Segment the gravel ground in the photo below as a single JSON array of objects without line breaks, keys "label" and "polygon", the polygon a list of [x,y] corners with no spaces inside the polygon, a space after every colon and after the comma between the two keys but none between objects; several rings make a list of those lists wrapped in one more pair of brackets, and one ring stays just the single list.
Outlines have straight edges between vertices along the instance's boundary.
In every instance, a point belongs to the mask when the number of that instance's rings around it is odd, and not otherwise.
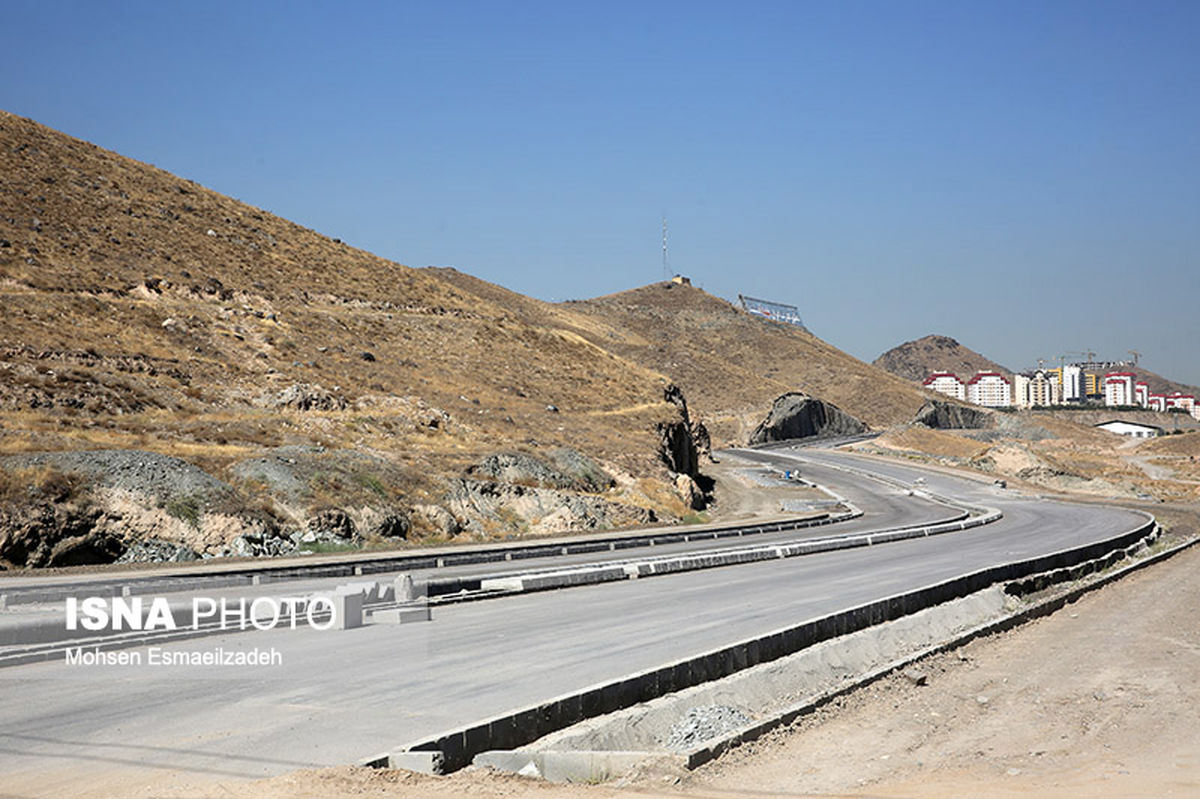
[{"label": "gravel ground", "polygon": [[752,719],[740,710],[731,706],[711,705],[692,708],[671,728],[663,744],[667,749],[679,752],[685,752],[705,742],[750,723]]}]

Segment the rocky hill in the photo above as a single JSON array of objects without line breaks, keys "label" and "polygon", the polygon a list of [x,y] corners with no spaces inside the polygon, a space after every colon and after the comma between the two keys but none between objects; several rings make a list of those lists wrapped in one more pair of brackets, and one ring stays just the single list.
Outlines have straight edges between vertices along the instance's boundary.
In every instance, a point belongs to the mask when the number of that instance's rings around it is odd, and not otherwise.
[{"label": "rocky hill", "polygon": [[994,371],[1010,374],[1011,370],[962,345],[953,338],[940,335],[929,335],[922,338],[904,343],[884,353],[873,361],[873,365],[906,380],[921,382],[932,372],[943,371],[955,373],[965,381],[979,371]]}]

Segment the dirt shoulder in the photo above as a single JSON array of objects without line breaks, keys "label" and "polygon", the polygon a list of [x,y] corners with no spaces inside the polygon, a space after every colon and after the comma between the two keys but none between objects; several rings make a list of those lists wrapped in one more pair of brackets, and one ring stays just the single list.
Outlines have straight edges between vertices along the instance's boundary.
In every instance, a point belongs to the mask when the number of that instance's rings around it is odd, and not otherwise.
[{"label": "dirt shoulder", "polygon": [[853,694],[788,729],[743,748],[687,777],[679,788],[683,794],[711,796],[838,794],[881,796],[1193,796],[1200,792],[1200,751],[1196,747],[1196,719],[1200,710],[1200,626],[1194,612],[1200,601],[1200,550],[1196,547],[1084,597],[1063,610],[1008,633],[986,638],[920,663],[929,685],[917,687],[901,676],[888,678]]}]

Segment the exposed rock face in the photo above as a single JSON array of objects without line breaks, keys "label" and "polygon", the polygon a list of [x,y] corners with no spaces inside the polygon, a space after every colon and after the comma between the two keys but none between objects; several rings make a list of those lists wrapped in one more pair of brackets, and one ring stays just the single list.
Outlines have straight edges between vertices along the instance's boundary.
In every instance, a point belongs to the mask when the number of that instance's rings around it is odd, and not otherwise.
[{"label": "exposed rock face", "polygon": [[547,533],[571,530],[584,530],[655,521],[655,514],[642,508],[615,503],[599,497],[573,494],[551,489],[515,484],[504,484],[496,482],[462,479],[455,482],[449,494],[448,503],[454,515],[467,520],[467,529],[491,526],[498,528],[517,526],[531,533]]},{"label": "exposed rock face", "polygon": [[704,492],[690,476],[683,474],[677,474],[675,482],[676,491],[686,506],[694,510],[701,510],[707,506],[707,498]]},{"label": "exposed rock face", "polygon": [[356,526],[347,512],[339,508],[329,508],[318,512],[309,519],[307,526],[307,533],[311,534],[315,539],[324,539],[331,538],[335,539],[352,540],[357,537]]},{"label": "exposed rock face", "polygon": [[685,474],[695,479],[700,477],[700,459],[707,456],[711,448],[711,444],[708,432],[702,422],[692,420],[682,391],[672,383],[664,389],[664,400],[676,406],[679,410],[680,420],[670,422],[660,422],[657,427],[660,441],[659,450],[660,458],[670,471],[680,474]]},{"label": "exposed rock face", "polygon": [[449,511],[440,505],[433,505],[419,504],[412,507],[414,516],[423,521],[426,527],[445,536],[455,536],[462,530],[461,522]]},{"label": "exposed rock face", "polygon": [[550,464],[533,455],[512,452],[491,454],[466,471],[471,478],[492,480],[497,482],[549,488],[591,492],[595,493],[606,490],[614,484],[613,478],[591,459],[572,449],[560,448],[549,453]]},{"label": "exposed rock face", "polygon": [[914,423],[937,429],[991,429],[994,425],[994,416],[991,412],[938,400],[928,400],[918,412],[914,419]]},{"label": "exposed rock face", "polygon": [[103,486],[145,494],[161,501],[168,501],[182,497],[193,498],[199,501],[215,500],[232,494],[231,487],[195,466],[177,458],[150,452],[134,450],[95,450],[28,454],[0,457],[0,468],[15,469],[44,467],[84,476]]},{"label": "exposed rock face", "polygon": [[829,403],[800,392],[793,392],[777,397],[768,415],[752,434],[749,443],[754,445],[777,441],[822,436],[849,436],[866,432],[868,428],[866,424]]},{"label": "exposed rock face", "polygon": [[71,503],[66,505],[44,502],[14,510],[0,509],[0,561],[13,566],[30,568],[108,563],[116,559],[125,549],[124,543],[106,531],[95,529],[100,512],[87,504]]},{"label": "exposed rock face", "polygon": [[689,425],[685,422],[661,422],[657,425],[660,458],[670,471],[691,476],[699,472],[699,454]]}]

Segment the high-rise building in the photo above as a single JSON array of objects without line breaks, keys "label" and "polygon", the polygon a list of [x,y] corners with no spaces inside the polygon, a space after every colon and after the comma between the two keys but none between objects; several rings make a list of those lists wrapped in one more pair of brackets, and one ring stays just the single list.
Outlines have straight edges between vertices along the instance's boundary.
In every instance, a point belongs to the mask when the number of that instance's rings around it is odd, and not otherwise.
[{"label": "high-rise building", "polygon": [[1165,406],[1167,410],[1175,409],[1179,409],[1191,414],[1196,406],[1196,400],[1194,395],[1186,395],[1176,391],[1175,393],[1165,396]]},{"label": "high-rise building", "polygon": [[962,400],[966,399],[966,389],[964,384],[954,373],[946,372],[934,372],[927,377],[923,384],[928,389]]},{"label": "high-rise building", "polygon": [[1082,367],[1076,364],[1068,364],[1062,368],[1060,377],[1061,385],[1061,402],[1066,403],[1073,403],[1082,402],[1084,398],[1084,384]]},{"label": "high-rise building", "polygon": [[1030,393],[1030,388],[1031,378],[1025,374],[1016,373],[1012,377],[1012,402],[1015,407],[1022,408],[1027,408],[1032,407],[1033,403]]},{"label": "high-rise building", "polygon": [[1149,387],[1147,383],[1139,381],[1135,383],[1134,392],[1135,404],[1144,408],[1148,407],[1149,393]]},{"label": "high-rise building", "polygon": [[1058,382],[1044,370],[1039,370],[1030,378],[1029,391],[1030,406],[1043,407],[1060,404],[1060,390]]},{"label": "high-rise building", "polygon": [[1012,397],[1010,381],[998,372],[979,372],[967,382],[967,401],[979,405],[987,407],[1010,407],[1012,403]]},{"label": "high-rise building", "polygon": [[1110,372],[1104,377],[1104,392],[1105,404],[1110,407],[1117,406],[1129,406],[1135,404],[1134,383],[1136,375],[1131,372]]}]

